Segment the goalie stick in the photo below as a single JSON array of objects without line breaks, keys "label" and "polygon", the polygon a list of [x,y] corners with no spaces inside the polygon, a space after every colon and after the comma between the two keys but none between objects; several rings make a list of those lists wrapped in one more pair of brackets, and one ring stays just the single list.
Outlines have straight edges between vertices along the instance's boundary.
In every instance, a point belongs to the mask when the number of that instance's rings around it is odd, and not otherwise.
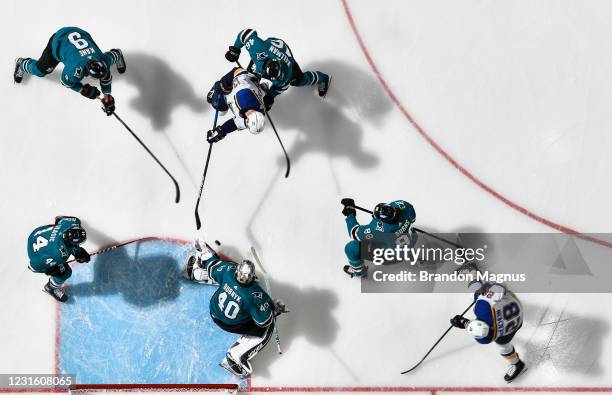
[{"label": "goalie stick", "polygon": [[[260,260],[254,247],[251,245],[251,252],[254,258],[260,269],[264,275],[264,281],[266,288],[266,290],[272,299],[272,297],[267,273]],[[282,351],[280,342],[280,338],[276,324],[276,317],[273,312],[274,333],[277,346],[278,353],[282,355]]]},{"label": "goalie stick", "polygon": [[[453,325],[450,325],[450,326],[444,333],[434,344],[418,363],[411,368],[405,371],[401,372],[401,374],[405,374],[410,372],[414,370],[425,360],[441,341],[450,331],[453,327]],[[466,314],[469,309],[476,303],[475,299],[463,312],[461,316],[462,318],[464,314]]]},{"label": "goalie stick", "polygon": [[[157,163],[171,179],[174,185],[175,189],[175,203],[179,203],[180,199],[180,190],[179,185],[175,178],[152,152],[143,142],[131,129],[117,114],[116,112],[113,112],[114,117],[119,121],[138,142],[149,154]],[[98,99],[102,100],[101,98]]]}]

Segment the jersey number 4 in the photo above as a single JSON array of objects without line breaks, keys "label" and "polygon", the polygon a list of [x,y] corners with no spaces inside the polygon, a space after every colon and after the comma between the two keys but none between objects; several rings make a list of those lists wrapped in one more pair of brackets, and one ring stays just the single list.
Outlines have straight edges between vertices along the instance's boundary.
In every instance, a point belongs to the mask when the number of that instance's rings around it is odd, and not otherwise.
[{"label": "jersey number 4", "polygon": [[219,294],[218,301],[218,305],[220,309],[228,319],[235,319],[239,313],[240,309],[239,305],[235,301],[231,300],[226,305],[225,303],[227,300],[227,295],[224,291],[223,293]]},{"label": "jersey number 4", "polygon": [[38,252],[40,248],[42,248],[48,245],[48,240],[41,236],[38,236],[35,243],[32,244],[32,247],[34,252]]}]

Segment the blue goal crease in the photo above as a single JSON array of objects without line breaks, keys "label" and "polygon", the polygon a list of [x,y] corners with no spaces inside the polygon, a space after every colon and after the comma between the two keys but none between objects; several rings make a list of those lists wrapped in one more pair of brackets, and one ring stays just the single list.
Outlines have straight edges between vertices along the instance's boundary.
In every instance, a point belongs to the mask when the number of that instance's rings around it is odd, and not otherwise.
[{"label": "blue goal crease", "polygon": [[107,384],[128,383],[173,383],[190,384],[213,383],[246,385],[246,381],[238,379],[218,365],[238,335],[221,331],[210,319],[208,303],[216,287],[189,282],[180,273],[191,248],[175,242],[159,240],[148,240],[135,242],[92,257],[91,263],[77,265],[67,283],[70,300],[60,306],[60,369],[62,373],[76,374],[77,382],[86,384],[101,383]]}]

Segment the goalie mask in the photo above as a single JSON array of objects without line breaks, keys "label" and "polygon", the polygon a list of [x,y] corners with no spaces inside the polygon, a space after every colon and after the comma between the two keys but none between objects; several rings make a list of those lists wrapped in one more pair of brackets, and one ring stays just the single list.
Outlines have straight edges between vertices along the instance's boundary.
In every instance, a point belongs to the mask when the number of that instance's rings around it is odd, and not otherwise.
[{"label": "goalie mask", "polygon": [[84,229],[78,225],[74,225],[63,232],[62,237],[67,244],[76,246],[86,241],[87,237],[85,229]]},{"label": "goalie mask", "polygon": [[107,66],[104,62],[97,60],[91,59],[87,61],[85,68],[89,76],[93,78],[99,79],[103,77],[107,74],[108,70]]},{"label": "goalie mask", "polygon": [[252,261],[246,259],[237,265],[235,277],[238,283],[244,286],[248,286],[252,284],[255,279],[255,267]]},{"label": "goalie mask", "polygon": [[380,203],[375,206],[373,216],[374,218],[382,221],[388,223],[396,223],[399,213],[399,209],[390,205],[386,203]]}]

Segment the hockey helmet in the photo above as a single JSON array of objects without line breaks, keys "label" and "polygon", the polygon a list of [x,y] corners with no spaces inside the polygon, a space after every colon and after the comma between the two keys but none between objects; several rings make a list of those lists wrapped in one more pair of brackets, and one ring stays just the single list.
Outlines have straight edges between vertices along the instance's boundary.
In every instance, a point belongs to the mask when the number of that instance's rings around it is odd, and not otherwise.
[{"label": "hockey helmet", "polygon": [[269,58],[265,60],[263,67],[263,77],[264,77],[270,80],[277,80],[282,79],[282,73],[281,64],[278,59],[271,59]]},{"label": "hockey helmet", "polygon": [[235,277],[238,283],[245,286],[249,286],[255,279],[255,267],[252,261],[246,259],[237,265]]},{"label": "hockey helmet", "polygon": [[476,339],[481,339],[486,337],[489,333],[490,328],[488,324],[482,321],[478,320],[472,320],[466,327],[468,333]]},{"label": "hockey helmet", "polygon": [[73,245],[77,245],[81,244],[86,241],[87,237],[86,231],[79,225],[75,224],[63,232],[62,237],[64,241],[68,244]]},{"label": "hockey helmet", "polygon": [[87,72],[87,74],[93,78],[99,79],[103,77],[107,74],[108,70],[106,64],[102,61],[94,59],[89,59],[86,64],[85,68]]},{"label": "hockey helmet", "polygon": [[265,124],[265,116],[261,112],[253,110],[247,115],[246,122],[247,126],[249,130],[252,134],[258,134],[264,130]]},{"label": "hockey helmet", "polygon": [[380,203],[375,206],[373,214],[374,218],[382,221],[388,223],[393,223],[396,221],[399,214],[399,209],[390,205],[386,203]]}]

